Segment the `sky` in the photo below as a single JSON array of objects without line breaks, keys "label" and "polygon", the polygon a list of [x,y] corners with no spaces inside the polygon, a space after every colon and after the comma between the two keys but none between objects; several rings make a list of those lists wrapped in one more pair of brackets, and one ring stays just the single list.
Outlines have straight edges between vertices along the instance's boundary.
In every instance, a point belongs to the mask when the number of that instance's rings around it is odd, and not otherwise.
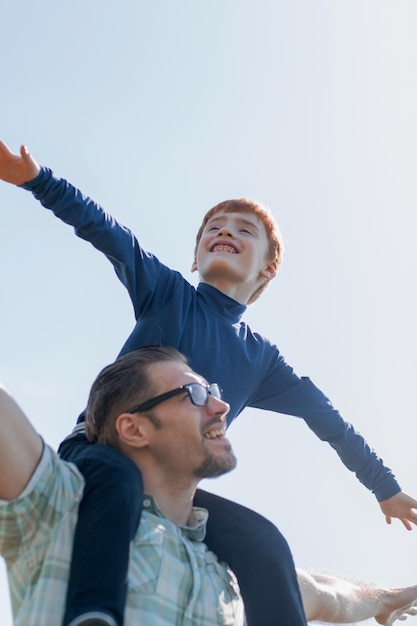
[{"label": "sky", "polygon": [[[285,242],[285,258],[280,272],[261,299],[250,307],[245,318],[252,328],[274,341],[298,374],[311,377],[393,470],[404,491],[417,498],[415,384],[417,369],[416,300],[413,287],[416,268],[417,71],[416,4],[413,0],[199,0],[87,0],[28,2],[0,0],[2,35],[0,39],[0,136],[15,152],[26,143],[36,160],[72,182],[135,232],[143,246],[195,284],[197,277],[190,273],[195,235],[205,211],[225,198],[248,196],[268,204],[279,222]],[[132,306],[109,263],[35,201],[29,192],[0,183],[0,380],[12,393],[39,432],[54,448],[70,432],[98,371],[114,359],[134,325]],[[398,521],[387,526],[374,496],[344,467],[329,445],[320,442],[299,418],[247,409],[228,431],[239,461],[236,471],[203,486],[254,509],[273,521],[288,539],[297,565],[395,587],[416,584],[417,528],[408,533]],[[0,561],[0,601],[3,626],[12,624],[4,562]]]}]

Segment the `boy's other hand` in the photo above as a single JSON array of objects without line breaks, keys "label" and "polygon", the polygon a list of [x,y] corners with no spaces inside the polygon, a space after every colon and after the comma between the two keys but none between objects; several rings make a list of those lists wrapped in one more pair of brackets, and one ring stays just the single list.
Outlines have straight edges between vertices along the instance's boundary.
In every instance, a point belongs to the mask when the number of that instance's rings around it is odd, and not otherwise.
[{"label": "boy's other hand", "polygon": [[5,143],[0,140],[0,179],[12,184],[19,185],[28,182],[36,177],[40,171],[40,167],[31,156],[26,146],[21,146],[20,151],[20,155],[13,154]]},{"label": "boy's other hand", "polygon": [[417,525],[417,501],[412,498],[402,491],[388,499],[380,502],[380,508],[385,516],[387,524],[391,524],[393,518],[399,518],[407,530],[412,530],[412,523]]}]

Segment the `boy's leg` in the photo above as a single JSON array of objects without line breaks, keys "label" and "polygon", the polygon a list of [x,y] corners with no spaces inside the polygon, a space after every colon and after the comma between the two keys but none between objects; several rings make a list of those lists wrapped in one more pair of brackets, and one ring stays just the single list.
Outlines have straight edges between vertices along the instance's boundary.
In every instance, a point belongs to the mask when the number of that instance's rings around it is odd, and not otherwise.
[{"label": "boy's leg", "polygon": [[97,624],[122,626],[127,589],[127,578],[130,542],[137,530],[142,509],[143,489],[141,474],[133,462],[113,447],[89,443],[83,435],[78,435],[74,438],[63,441],[59,450],[61,457],[76,464],[82,473],[86,481],[84,493],[79,509],[78,521],[75,533],[65,613],[63,625]]},{"label": "boy's leg", "polygon": [[292,556],[286,540],[274,525],[263,517],[247,508],[198,489],[193,504],[208,508],[209,516],[206,540],[207,545],[220,559],[228,564],[237,576],[245,606],[248,626],[307,626]]}]

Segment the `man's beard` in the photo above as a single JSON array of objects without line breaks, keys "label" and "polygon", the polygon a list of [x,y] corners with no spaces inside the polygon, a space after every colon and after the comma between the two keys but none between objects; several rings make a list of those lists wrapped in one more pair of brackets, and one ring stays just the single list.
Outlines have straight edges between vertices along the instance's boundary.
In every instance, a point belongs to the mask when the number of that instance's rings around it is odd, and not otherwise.
[{"label": "man's beard", "polygon": [[194,469],[194,475],[199,478],[214,478],[229,472],[235,468],[237,463],[237,460],[231,448],[225,455],[221,456],[208,455],[198,468]]}]

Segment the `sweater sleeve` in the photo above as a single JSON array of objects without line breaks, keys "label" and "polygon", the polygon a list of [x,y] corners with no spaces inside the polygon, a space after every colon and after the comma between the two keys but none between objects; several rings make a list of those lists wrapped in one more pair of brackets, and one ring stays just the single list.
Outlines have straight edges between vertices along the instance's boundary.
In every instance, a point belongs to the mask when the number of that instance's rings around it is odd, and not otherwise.
[{"label": "sweater sleeve", "polygon": [[129,293],[137,320],[152,303],[155,307],[155,286],[158,285],[158,293],[161,298],[169,292],[169,287],[172,280],[172,271],[158,261],[156,257],[142,249],[133,233],[126,227],[120,224],[98,204],[83,194],[66,180],[56,177],[50,169],[43,167],[37,177],[21,186],[25,189],[31,191],[36,199],[46,208],[50,210],[62,221],[74,227],[75,234],[90,243],[105,255],[112,264],[118,277]]},{"label": "sweater sleeve", "polygon": [[354,427],[351,423],[345,421],[340,413],[322,391],[307,377],[299,377],[278,352],[276,347],[272,346],[275,351],[274,362],[265,378],[250,401],[250,406],[278,412],[302,418],[319,439],[328,443],[336,452],[346,467],[353,472],[364,486],[374,493],[378,501],[383,501],[398,493],[401,489],[392,471],[384,465],[383,461],[369,445],[363,436]]}]

